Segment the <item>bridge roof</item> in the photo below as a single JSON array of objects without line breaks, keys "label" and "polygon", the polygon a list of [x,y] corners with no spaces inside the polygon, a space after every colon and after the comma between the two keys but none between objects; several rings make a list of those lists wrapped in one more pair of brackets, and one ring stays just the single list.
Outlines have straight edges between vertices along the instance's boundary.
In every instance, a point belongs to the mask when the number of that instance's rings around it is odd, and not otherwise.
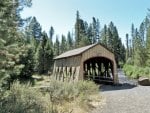
[{"label": "bridge roof", "polygon": [[96,45],[98,44],[93,44],[91,45],[90,45],[79,48],[67,51],[68,52],[63,53],[60,55],[54,58],[55,59],[65,58],[68,57],[78,55],[91,48]]},{"label": "bridge roof", "polygon": [[[60,55],[54,58],[54,59],[58,59],[65,58],[78,55],[81,54],[87,50],[99,44],[100,45],[103,47],[105,47],[98,43],[96,44],[94,44],[86,46],[79,48],[67,51],[68,52],[63,53]],[[106,46],[105,48],[107,49]],[[108,51],[110,51],[109,49]]]}]

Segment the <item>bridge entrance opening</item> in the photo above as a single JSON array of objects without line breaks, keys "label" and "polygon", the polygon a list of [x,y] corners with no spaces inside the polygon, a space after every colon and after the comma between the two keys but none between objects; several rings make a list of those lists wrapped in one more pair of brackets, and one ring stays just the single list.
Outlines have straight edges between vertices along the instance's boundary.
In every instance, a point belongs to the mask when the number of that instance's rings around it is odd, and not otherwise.
[{"label": "bridge entrance opening", "polygon": [[93,57],[95,58],[91,58],[85,61],[83,67],[84,65],[84,79],[87,80],[92,80],[97,83],[113,83],[114,76],[113,73],[114,69],[113,71],[113,63],[110,59],[103,57]]}]

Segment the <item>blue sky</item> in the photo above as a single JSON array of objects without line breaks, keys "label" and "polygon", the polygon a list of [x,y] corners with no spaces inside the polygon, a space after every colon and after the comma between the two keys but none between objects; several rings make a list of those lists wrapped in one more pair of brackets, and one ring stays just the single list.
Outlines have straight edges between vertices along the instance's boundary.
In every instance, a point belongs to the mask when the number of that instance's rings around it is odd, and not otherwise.
[{"label": "blue sky", "polygon": [[50,26],[54,26],[55,34],[59,34],[61,37],[61,33],[62,34],[66,35],[68,31],[70,31],[74,30],[74,26],[76,17],[76,11],[79,10],[81,18],[89,23],[90,22],[92,22],[92,17],[98,18],[100,22],[101,28],[103,28],[104,24],[109,24],[112,20],[116,26],[117,26],[119,34],[123,41],[125,40],[125,34],[131,32],[131,24],[134,23],[136,27],[138,27],[145,17],[147,13],[147,8],[150,8],[150,0],[33,0],[33,6],[30,8],[26,8],[22,13],[22,17],[35,16],[42,26],[42,29],[48,32],[50,27]]}]

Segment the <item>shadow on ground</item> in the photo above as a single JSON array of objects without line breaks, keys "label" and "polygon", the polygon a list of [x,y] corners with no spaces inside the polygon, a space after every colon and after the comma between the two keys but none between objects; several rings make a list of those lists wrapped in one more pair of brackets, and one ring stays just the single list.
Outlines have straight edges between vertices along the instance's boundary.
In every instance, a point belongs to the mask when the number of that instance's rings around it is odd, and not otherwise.
[{"label": "shadow on ground", "polygon": [[100,85],[100,91],[109,91],[120,90],[124,90],[131,89],[137,87],[137,85],[126,83],[122,83],[124,84],[112,85],[105,85],[107,84],[103,85],[105,84]]}]

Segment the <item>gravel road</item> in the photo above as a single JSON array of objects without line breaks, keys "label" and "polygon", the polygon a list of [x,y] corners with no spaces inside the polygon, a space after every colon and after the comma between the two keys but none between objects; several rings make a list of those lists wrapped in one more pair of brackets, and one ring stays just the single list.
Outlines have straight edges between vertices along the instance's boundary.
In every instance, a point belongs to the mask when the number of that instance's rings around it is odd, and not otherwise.
[{"label": "gravel road", "polygon": [[92,113],[150,113],[150,86],[143,86],[137,85],[137,82],[133,80],[129,80],[128,78],[124,76],[124,73],[120,70],[118,70],[119,80],[120,85],[116,86],[107,85],[103,85],[101,88],[101,94],[103,97],[104,98],[103,103],[100,107],[91,112]]}]

